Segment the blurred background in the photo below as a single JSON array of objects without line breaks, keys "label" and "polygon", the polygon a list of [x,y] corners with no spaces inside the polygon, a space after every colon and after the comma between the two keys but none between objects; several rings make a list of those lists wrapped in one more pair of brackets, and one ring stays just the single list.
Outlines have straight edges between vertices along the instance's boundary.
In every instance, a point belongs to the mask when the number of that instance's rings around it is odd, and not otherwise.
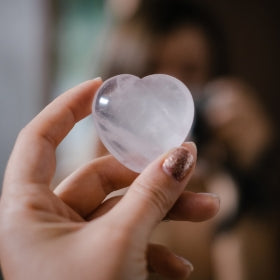
[{"label": "blurred background", "polygon": [[[242,280],[247,279],[280,279],[279,261],[280,257],[279,152],[278,148],[280,111],[278,107],[279,97],[280,34],[279,1],[243,0],[198,0],[194,1],[182,0],[55,0],[0,0],[0,177],[2,181],[6,164],[18,132],[48,103],[61,93],[80,82],[100,75],[104,80],[116,74],[127,73],[143,76],[154,73],[166,73],[174,76],[185,82],[192,92],[196,106],[196,116],[191,137],[197,143],[199,150],[199,160],[196,173],[190,185],[191,190],[200,192],[209,191],[218,193],[221,197],[221,211],[217,217],[205,223],[170,222],[161,224],[152,237],[153,241],[167,245],[177,253],[189,259],[196,267],[190,279]],[[83,163],[107,152],[96,136],[92,119],[88,117],[77,125],[57,150],[58,161],[54,185]],[[151,275],[149,279],[163,279],[156,275]]]}]

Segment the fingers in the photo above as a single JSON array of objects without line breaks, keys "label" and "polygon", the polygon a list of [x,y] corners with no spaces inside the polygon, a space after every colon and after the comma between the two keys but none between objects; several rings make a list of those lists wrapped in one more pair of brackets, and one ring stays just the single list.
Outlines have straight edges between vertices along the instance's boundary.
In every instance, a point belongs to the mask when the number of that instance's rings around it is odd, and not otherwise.
[{"label": "fingers", "polygon": [[147,253],[148,267],[149,270],[169,279],[186,279],[190,275],[193,270],[193,267],[191,263],[185,259],[176,255],[169,250],[165,247],[161,245],[155,244],[149,244]]},{"label": "fingers", "polygon": [[[55,190],[55,194],[59,197],[68,205],[83,217],[88,219],[92,219],[103,214],[109,210],[109,206],[112,208],[120,199],[107,200],[101,208],[99,206],[109,193],[121,188],[129,186],[138,175],[121,165],[116,159],[111,156],[105,156],[86,165],[75,172],[60,184]],[[190,192],[183,192],[172,208],[169,212],[166,218],[174,220],[179,220],[200,221],[205,220],[215,215],[219,208],[219,200],[216,196],[209,194],[198,194]]]},{"label": "fingers", "polygon": [[124,197],[111,212],[112,217],[122,217],[123,226],[128,227],[133,230],[139,229],[139,225],[141,225],[143,231],[140,233],[144,236],[147,233],[147,238],[156,224],[164,218],[184,190],[190,178],[194,168],[196,160],[196,146],[192,143],[184,143],[181,147],[174,149],[167,154],[160,157],[147,167],[135,180]]},{"label": "fingers", "polygon": [[210,193],[195,193],[188,191],[184,191],[180,196],[174,205],[165,218],[166,219],[181,221],[189,221],[198,222],[210,219],[211,218],[216,215],[220,207],[220,200],[218,196],[214,194]]},{"label": "fingers", "polygon": [[[220,207],[220,200],[218,196],[214,194],[210,193],[195,193],[188,191],[184,191],[180,196],[171,209],[166,215],[165,220],[187,221],[198,222],[204,221],[209,219],[216,215]],[[94,219],[103,215],[113,208],[122,198],[124,196],[116,196],[107,200],[98,207],[87,219],[90,220]]]},{"label": "fingers", "polygon": [[122,165],[112,156],[106,156],[93,161],[90,163],[79,169],[66,179],[56,188],[54,192],[58,196],[67,204],[78,213],[85,218],[97,208],[105,198],[111,192],[130,185],[138,174],[128,169]]},{"label": "fingers", "polygon": [[57,98],[51,103],[28,124],[21,132],[18,138],[7,169],[6,176],[6,180],[22,182],[19,184],[11,184],[11,187],[19,188],[19,191],[25,191],[22,187],[22,183],[33,183],[28,185],[31,187],[37,184],[48,186],[52,178],[55,168],[55,150],[57,146],[77,122],[86,116],[91,112],[91,105],[94,94],[102,82],[101,79],[97,79],[85,82],[71,89]]},{"label": "fingers", "polygon": [[123,197],[124,196],[116,196],[112,197],[103,202],[92,214],[87,217],[88,222],[89,221],[97,218],[105,214],[113,208]]},{"label": "fingers", "polygon": [[102,79],[98,78],[93,80],[87,81],[69,90],[57,98],[44,109],[28,126],[28,127],[33,134],[41,137],[47,140],[52,144],[54,148],[59,144],[78,121],[90,114],[93,98],[96,91],[102,83]]}]

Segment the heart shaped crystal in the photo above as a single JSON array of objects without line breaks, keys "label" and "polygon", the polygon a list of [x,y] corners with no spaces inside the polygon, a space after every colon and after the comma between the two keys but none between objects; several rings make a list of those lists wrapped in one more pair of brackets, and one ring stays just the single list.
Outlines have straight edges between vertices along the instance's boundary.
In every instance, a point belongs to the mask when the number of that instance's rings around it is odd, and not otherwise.
[{"label": "heart shaped crystal", "polygon": [[175,78],[164,74],[156,74],[145,77],[141,79],[135,76],[127,74],[122,74],[111,78],[105,81],[101,86],[96,94],[93,103],[93,114],[98,135],[103,143],[110,153],[124,165],[133,171],[140,172],[153,160],[163,153],[174,147],[181,145],[186,138],[190,130],[193,121],[194,113],[194,105],[192,97],[188,89],[182,82]]}]

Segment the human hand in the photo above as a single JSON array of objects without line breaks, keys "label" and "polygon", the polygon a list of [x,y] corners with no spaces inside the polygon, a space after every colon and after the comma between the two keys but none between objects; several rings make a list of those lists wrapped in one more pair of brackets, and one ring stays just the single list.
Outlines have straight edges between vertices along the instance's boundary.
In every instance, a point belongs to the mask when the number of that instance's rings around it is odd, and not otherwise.
[{"label": "human hand", "polygon": [[210,83],[205,89],[208,100],[205,107],[205,117],[208,123],[213,130],[217,138],[228,150],[230,155],[241,168],[250,168],[256,162],[258,158],[269,145],[272,138],[272,125],[266,113],[257,98],[257,95],[252,88],[242,81],[234,78],[220,78]]},{"label": "human hand", "polygon": [[[0,206],[0,259],[5,279],[138,279],[145,279],[149,269],[168,277],[183,279],[191,272],[191,265],[175,255],[163,246],[149,243],[150,233],[165,216],[170,219],[200,221],[210,218],[217,212],[219,205],[217,197],[207,194],[197,194],[184,191],[195,165],[196,159],[196,150],[194,144],[186,143],[157,159],[139,175],[125,168],[111,156],[100,158],[89,163],[79,169],[61,183],[54,191],[50,191],[50,184],[55,171],[55,151],[57,146],[76,123],[90,113],[92,100],[95,92],[102,82],[99,78],[84,83],[66,92],[49,105],[20,132],[6,170]],[[117,197],[104,201],[105,197],[113,191],[127,186],[131,186],[123,198]]]}]

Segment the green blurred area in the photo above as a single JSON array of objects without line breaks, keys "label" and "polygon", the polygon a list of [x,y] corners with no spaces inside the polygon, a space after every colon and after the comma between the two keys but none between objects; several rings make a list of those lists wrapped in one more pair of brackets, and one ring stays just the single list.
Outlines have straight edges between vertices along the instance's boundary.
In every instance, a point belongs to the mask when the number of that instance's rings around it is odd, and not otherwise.
[{"label": "green blurred area", "polygon": [[77,84],[84,80],[93,78],[96,74],[97,71],[96,66],[98,63],[99,57],[98,53],[102,45],[102,35],[108,23],[104,9],[104,1],[98,0],[70,1],[60,0],[54,2],[54,14],[55,22],[54,26],[55,30],[55,44],[54,48],[55,54],[54,73],[54,81],[55,79],[53,94],[55,96],[70,86]]}]

